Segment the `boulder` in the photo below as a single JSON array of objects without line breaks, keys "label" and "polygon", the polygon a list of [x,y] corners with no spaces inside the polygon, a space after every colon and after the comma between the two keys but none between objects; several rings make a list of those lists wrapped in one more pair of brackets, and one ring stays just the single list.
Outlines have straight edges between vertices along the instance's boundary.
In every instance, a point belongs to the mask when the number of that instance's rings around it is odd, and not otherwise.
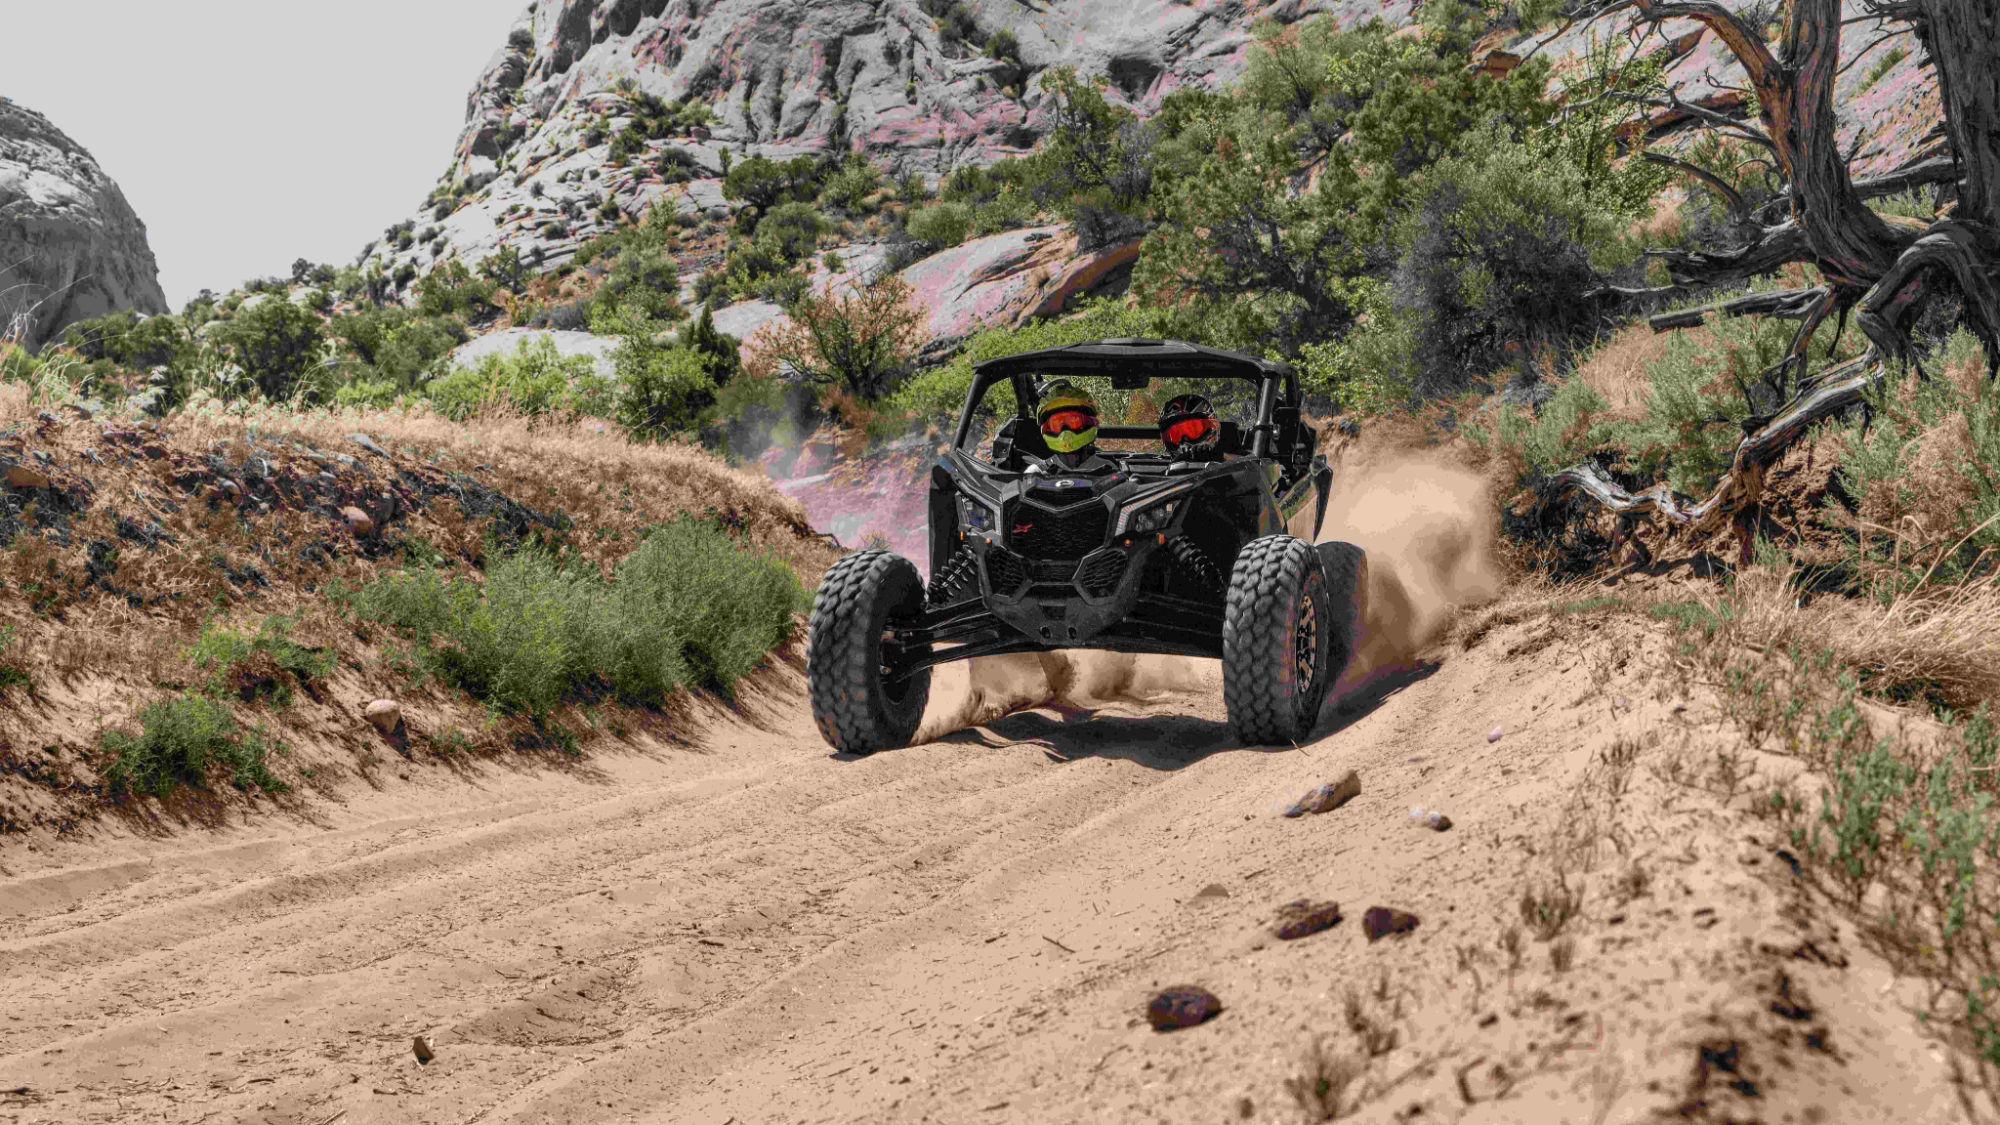
[{"label": "boulder", "polygon": [[40,114],[0,97],[0,339],[14,338],[31,349],[56,336],[71,323],[122,309],[153,315],[168,310],[144,227],[117,186],[85,150]]},{"label": "boulder", "polygon": [[392,734],[402,725],[402,716],[400,705],[393,700],[379,699],[369,703],[364,709],[364,718],[383,734]]}]

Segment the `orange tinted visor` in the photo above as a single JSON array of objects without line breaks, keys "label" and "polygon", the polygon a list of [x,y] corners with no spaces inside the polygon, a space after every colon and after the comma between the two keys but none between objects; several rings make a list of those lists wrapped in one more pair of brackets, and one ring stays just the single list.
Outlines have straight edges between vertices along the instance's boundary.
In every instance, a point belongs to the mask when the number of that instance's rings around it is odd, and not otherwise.
[{"label": "orange tinted visor", "polygon": [[1051,413],[1042,420],[1041,427],[1044,434],[1051,436],[1066,432],[1081,433],[1097,426],[1097,418],[1094,412],[1078,408],[1066,408]]},{"label": "orange tinted visor", "polygon": [[1165,443],[1172,447],[1184,444],[1205,442],[1220,428],[1216,419],[1202,418],[1188,418],[1173,423],[1167,428],[1163,436]]}]

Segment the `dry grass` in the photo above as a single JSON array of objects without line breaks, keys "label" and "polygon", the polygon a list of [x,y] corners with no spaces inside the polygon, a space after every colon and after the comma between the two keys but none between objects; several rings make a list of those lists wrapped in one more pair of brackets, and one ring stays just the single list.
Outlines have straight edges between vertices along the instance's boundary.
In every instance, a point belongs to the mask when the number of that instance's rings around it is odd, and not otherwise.
[{"label": "dry grass", "polygon": [[1314,1038],[1301,1059],[1300,1073],[1286,1080],[1286,1088],[1308,1121],[1332,1121],[1351,1114],[1358,1106],[1350,1090],[1366,1072],[1367,1060],[1357,1052],[1337,1050],[1323,1038]]},{"label": "dry grass", "polygon": [[1522,920],[1539,940],[1546,942],[1555,938],[1569,923],[1581,913],[1585,890],[1583,882],[1572,887],[1565,875],[1559,874],[1547,882],[1532,882],[1524,889],[1519,904]]},{"label": "dry grass", "polygon": [[461,424],[427,412],[306,411],[181,416],[173,424],[174,435],[191,444],[240,439],[253,432],[295,437],[329,450],[354,451],[349,434],[365,433],[392,449],[413,451],[463,472],[488,464],[523,503],[553,505],[565,511],[589,513],[592,526],[628,534],[680,511],[722,510],[740,515],[751,540],[784,553],[811,583],[831,560],[832,553],[800,548],[800,540],[812,536],[803,508],[758,473],[733,468],[695,445],[680,443],[630,444],[616,425],[600,420],[550,422],[496,413]]},{"label": "dry grass", "polygon": [[1645,416],[1647,398],[1652,392],[1650,366],[1664,358],[1667,352],[1666,337],[1641,324],[1621,329],[1596,348],[1578,370],[1576,376],[1606,400],[1610,417],[1639,422]]},{"label": "dry grass", "polygon": [[1860,672],[1873,690],[1892,695],[1909,692],[1964,711],[2000,697],[2000,578],[1943,586],[1926,583],[1884,605],[1871,600],[1822,597],[1801,606],[1792,568],[1756,568],[1741,574],[1731,590],[1695,590],[1695,599],[1725,624],[1717,638],[1723,645],[1767,653],[1798,651],[1831,653],[1835,664]]}]

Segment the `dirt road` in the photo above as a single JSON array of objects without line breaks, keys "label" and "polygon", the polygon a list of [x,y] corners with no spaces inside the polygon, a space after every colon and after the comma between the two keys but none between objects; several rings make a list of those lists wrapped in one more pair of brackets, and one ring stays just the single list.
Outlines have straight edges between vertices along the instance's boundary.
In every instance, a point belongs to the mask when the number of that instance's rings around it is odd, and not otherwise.
[{"label": "dirt road", "polygon": [[[1298,1120],[1303,1051],[1324,1034],[1328,1059],[1358,1051],[1360,1119],[1617,1120],[1746,1097],[1774,1120],[1953,1120],[1957,1110],[1941,1059],[1894,1007],[1907,990],[1838,925],[1817,917],[1738,822],[1633,769],[1619,813],[1576,833],[1566,800],[1596,784],[1607,747],[1695,721],[1636,666],[1618,671],[1598,641],[1542,623],[1508,625],[1393,680],[1297,750],[1232,747],[1209,668],[1179,692],[1079,711],[1038,708],[865,761],[831,757],[807,721],[796,667],[767,678],[741,716],[711,716],[701,748],[593,756],[567,772],[487,765],[467,776],[425,766],[303,823],[277,816],[222,831],[0,849],[0,1122],[969,1122]],[[1563,839],[1586,897],[1566,969],[1534,936],[1503,953],[1525,880]],[[1226,1009],[1209,1024],[1163,1035],[1139,1018],[1156,987],[1187,982],[1212,988]],[[1347,920],[1299,942],[1269,937],[1272,910],[1299,897],[1338,900]],[[1363,795],[1326,815],[1284,819],[1283,805],[1348,768],[1360,771]],[[1369,944],[1358,922],[1374,904],[1415,912],[1417,931]],[[1411,806],[1446,810],[1457,825],[1442,834],[1411,825]],[[1769,1014],[1774,986],[1809,1009],[1802,1022]],[[1638,865],[1650,884],[1622,903],[1606,890]],[[428,1066],[412,1057],[416,1034],[434,1046]]]}]

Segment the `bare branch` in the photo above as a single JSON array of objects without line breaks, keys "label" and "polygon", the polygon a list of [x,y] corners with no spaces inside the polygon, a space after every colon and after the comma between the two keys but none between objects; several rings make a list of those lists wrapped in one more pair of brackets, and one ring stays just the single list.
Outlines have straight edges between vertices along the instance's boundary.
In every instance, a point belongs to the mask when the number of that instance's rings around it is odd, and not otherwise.
[{"label": "bare branch", "polygon": [[1661,314],[1649,319],[1649,326],[1657,333],[1702,325],[1710,313],[1730,318],[1757,315],[1786,319],[1809,319],[1831,292],[1826,286],[1808,288],[1755,293],[1685,311]]},{"label": "bare branch", "polygon": [[1740,224],[1748,224],[1750,220],[1750,209],[1740,192],[1719,176],[1694,164],[1658,153],[1647,151],[1642,156],[1649,162],[1676,169],[1696,177],[1722,197],[1733,219]]},{"label": "bare branch", "polygon": [[1556,473],[1545,482],[1550,496],[1573,490],[1582,491],[1607,508],[1622,515],[1650,515],[1703,534],[1714,532],[1761,496],[1765,471],[1814,425],[1862,402],[1867,391],[1881,378],[1884,367],[1878,352],[1871,352],[1830,369],[1814,382],[1813,388],[1794,397],[1781,412],[1761,424],[1738,444],[1730,467],[1709,497],[1694,504],[1662,484],[1636,494],[1625,490],[1588,465],[1575,466]]}]

